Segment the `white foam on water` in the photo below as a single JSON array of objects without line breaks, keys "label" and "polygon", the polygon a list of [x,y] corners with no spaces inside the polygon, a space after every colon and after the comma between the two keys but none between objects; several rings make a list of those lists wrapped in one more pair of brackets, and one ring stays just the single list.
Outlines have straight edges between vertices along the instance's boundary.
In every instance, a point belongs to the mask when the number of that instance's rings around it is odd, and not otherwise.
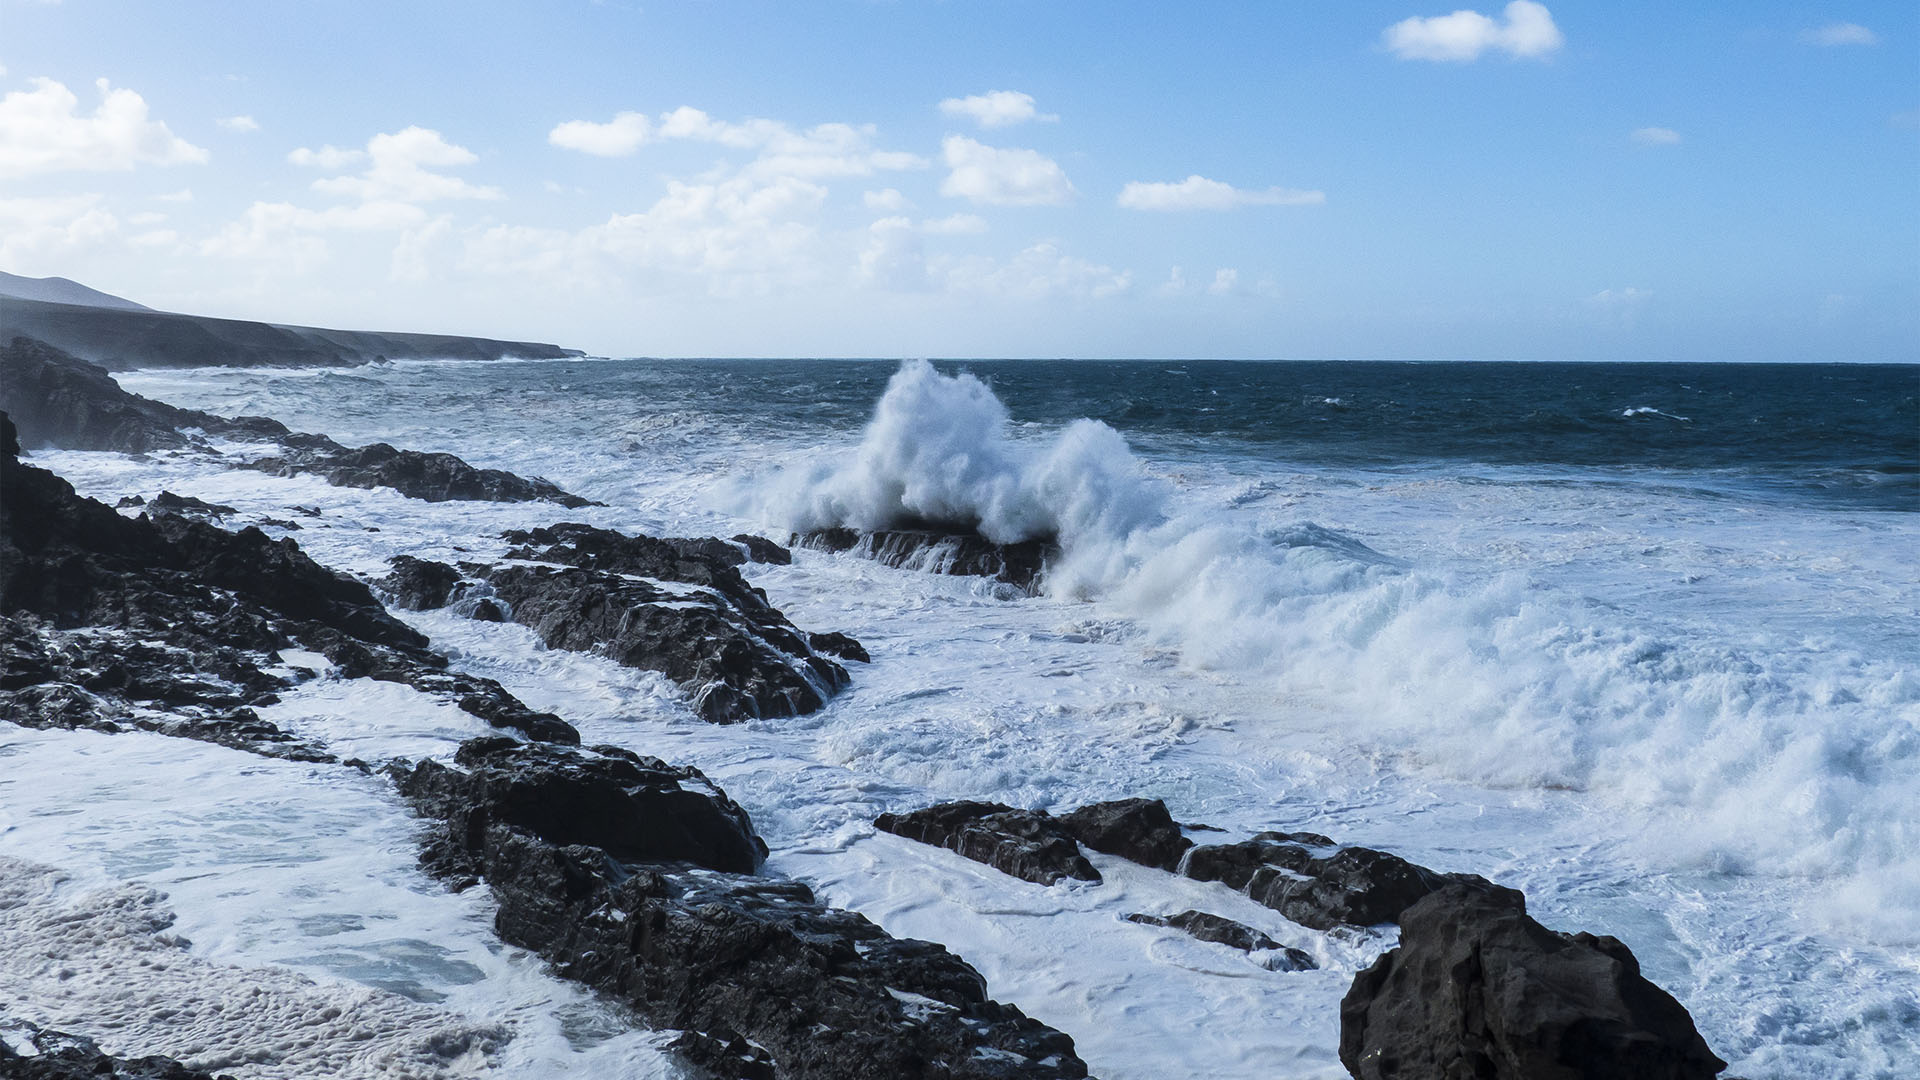
[{"label": "white foam on water", "polygon": [[[774,850],[772,864],[899,933],[943,940],[988,975],[992,993],[1069,1032],[1102,1077],[1331,1076],[1339,992],[1385,940],[1321,940],[1220,889],[1117,866],[1111,887],[1055,893],[873,831],[873,815],[963,796],[1058,808],[1127,794],[1165,797],[1178,817],[1231,830],[1309,829],[1521,887],[1548,926],[1617,934],[1686,1006],[1737,1076],[1896,1077],[1920,1057],[1920,954],[1914,949],[1915,729],[1913,523],[1897,513],[1821,512],[1738,501],[1664,474],[1433,468],[1310,471],[1221,454],[1133,456],[1111,430],[1010,428],[992,397],[910,366],[883,431],[782,441],[722,428],[624,451],[602,413],[603,443],[584,437],[538,471],[600,479],[578,490],[617,505],[573,511],[536,505],[439,504],[210,468],[189,458],[52,455],[50,465],[107,500],[163,486],[260,515],[294,502],[325,505],[330,527],[292,534],[326,563],[377,576],[389,554],[496,558],[498,529],[572,519],[660,534],[732,534],[746,512],[771,525],[940,518],[1021,535],[1059,534],[1069,549],[1046,597],[1005,603],[985,584],[800,550],[793,566],[745,570],[802,629],[850,631],[874,653],[847,692],[819,715],[721,728],[699,723],[666,681],[595,657],[542,651],[528,630],[427,613],[405,616],[470,668],[579,723],[587,737],[701,767],[747,807]],[[1190,906],[1234,916],[1321,957],[1324,973],[1265,973],[1238,956],[1119,920],[1122,906],[1162,913]],[[455,453],[498,452],[486,397],[455,381],[444,426]],[[304,398],[318,431],[337,413],[376,429],[375,405]],[[634,417],[698,409],[698,401],[633,402]],[[263,392],[283,401],[303,392],[290,381]],[[913,403],[975,415],[924,416]]]}]

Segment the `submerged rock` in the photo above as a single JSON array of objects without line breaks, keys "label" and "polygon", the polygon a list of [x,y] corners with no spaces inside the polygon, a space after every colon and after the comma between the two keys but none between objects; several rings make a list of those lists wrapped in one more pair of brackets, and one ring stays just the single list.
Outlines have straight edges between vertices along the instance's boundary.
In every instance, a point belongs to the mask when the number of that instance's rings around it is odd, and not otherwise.
[{"label": "submerged rock", "polygon": [[1468,1080],[1710,1080],[1727,1066],[1709,1050],[1683,1006],[1642,976],[1632,951],[1614,938],[1553,932],[1531,919],[1515,893],[1499,894],[1451,883],[1414,904],[1402,915],[1400,944],[1356,977],[1341,1006],[1340,1061],[1359,1080],[1440,1077]]},{"label": "submerged rock", "polygon": [[1022,810],[991,802],[962,801],[938,805],[904,814],[884,813],[874,821],[880,830],[924,843],[944,847],[1013,876],[1042,885],[1051,885],[1065,878],[1099,883],[1101,878],[1060,823],[1044,811]]},{"label": "submerged rock", "polygon": [[314,474],[337,486],[367,489],[386,486],[408,497],[431,502],[463,500],[503,502],[550,501],[570,508],[597,505],[540,477],[526,478],[502,470],[475,467],[453,454],[401,450],[383,442],[350,449],[320,435],[282,441],[283,452],[244,463],[243,467],[281,476]]},{"label": "submerged rock", "polygon": [[1009,544],[997,544],[972,531],[909,528],[869,531],[837,527],[793,533],[790,544],[831,552],[849,552],[890,566],[943,574],[986,577],[1036,595],[1048,561],[1059,553],[1056,542],[1044,538]]},{"label": "submerged rock", "polygon": [[1438,873],[1388,853],[1366,848],[1341,846],[1319,834],[1267,832],[1241,843],[1193,847],[1181,865],[1185,875],[1203,881],[1220,881],[1300,924],[1323,931],[1341,925],[1367,926],[1398,921],[1407,908],[1438,889],[1452,885],[1514,900],[1521,895],[1474,875]]},{"label": "submerged rock", "polygon": [[1239,922],[1220,916],[1194,910],[1186,910],[1170,916],[1158,916],[1138,913],[1125,916],[1130,921],[1146,925],[1163,926],[1181,930],[1198,940],[1226,945],[1244,952],[1272,952],[1276,958],[1269,966],[1270,970],[1298,971],[1316,969],[1318,965],[1311,956],[1300,950],[1282,946],[1263,932]]},{"label": "submerged rock", "polygon": [[561,973],[627,1003],[656,1025],[688,1032],[675,1045],[720,1076],[774,1076],[786,1080],[999,1080],[1085,1077],[1070,1038],[988,998],[980,975],[937,944],[893,938],[860,915],[823,906],[803,884],[748,875],[763,850],[741,810],[697,773],[621,751],[528,747],[497,739],[465,743],[452,767],[426,762],[400,775],[401,788],[423,813],[441,822],[427,848],[429,868],[458,879],[483,876],[497,901],[496,929],[504,941],[538,951]]},{"label": "submerged rock", "polygon": [[119,1057],[103,1052],[92,1039],[0,1016],[0,1076],[14,1080],[234,1080],[231,1076],[193,1069],[172,1058],[156,1055],[133,1058]]}]

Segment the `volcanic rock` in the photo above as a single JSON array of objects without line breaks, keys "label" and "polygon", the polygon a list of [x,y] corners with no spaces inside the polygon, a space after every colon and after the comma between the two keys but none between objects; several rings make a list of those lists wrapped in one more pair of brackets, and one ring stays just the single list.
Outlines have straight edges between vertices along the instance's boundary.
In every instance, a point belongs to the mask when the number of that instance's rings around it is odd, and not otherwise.
[{"label": "volcanic rock", "polygon": [[1058,544],[1050,539],[1037,539],[999,545],[972,531],[912,528],[866,531],[835,527],[792,534],[789,544],[831,552],[849,552],[892,566],[940,574],[978,576],[993,579],[1029,594],[1037,594],[1047,561],[1058,554]]},{"label": "volcanic rock", "polygon": [[1176,869],[1183,854],[1192,846],[1161,800],[1132,798],[1088,805],[1058,818],[1058,826],[1089,849],[1126,858],[1137,863],[1170,871]]},{"label": "volcanic rock", "polygon": [[1726,1067],[1701,1038],[1685,1008],[1642,975],[1633,953],[1615,938],[1552,932],[1529,917],[1517,893],[1505,895],[1451,883],[1414,904],[1402,914],[1400,944],[1356,977],[1341,1006],[1340,1060],[1358,1080],[1396,1080],[1444,1076],[1464,1080],[1710,1080]]},{"label": "volcanic rock", "polygon": [[571,508],[594,505],[591,501],[569,493],[543,478],[524,478],[502,470],[474,467],[453,454],[401,450],[383,442],[350,449],[320,435],[282,441],[282,453],[245,462],[243,467],[281,476],[315,474],[336,486],[368,489],[386,486],[408,497],[431,502],[466,500],[503,502],[550,501]]},{"label": "volcanic rock", "polygon": [[1313,970],[1318,966],[1311,956],[1300,950],[1282,946],[1264,933],[1237,921],[1195,910],[1187,910],[1171,916],[1159,916],[1138,913],[1125,916],[1129,921],[1149,925],[1170,927],[1184,931],[1198,940],[1222,944],[1246,952],[1262,951],[1275,953],[1275,960],[1269,965],[1271,970]]},{"label": "volcanic rock", "polygon": [[1300,924],[1323,931],[1343,924],[1365,926],[1398,921],[1407,908],[1435,890],[1453,884],[1516,900],[1520,894],[1473,875],[1445,874],[1426,869],[1392,854],[1361,847],[1344,847],[1319,834],[1266,832],[1240,843],[1194,847],[1186,856],[1181,871],[1196,880],[1222,882]]},{"label": "volcanic rock", "polygon": [[174,1059],[156,1055],[125,1059],[104,1053],[92,1039],[42,1027],[23,1021],[0,1017],[0,1076],[14,1080],[234,1080],[230,1076],[191,1069]]},{"label": "volcanic rock", "polygon": [[878,829],[916,841],[943,847],[1016,877],[1042,885],[1051,885],[1064,878],[1100,882],[1102,877],[1083,856],[1073,838],[1045,811],[1022,810],[996,803],[965,801],[937,805],[905,814],[882,813],[874,822]]}]

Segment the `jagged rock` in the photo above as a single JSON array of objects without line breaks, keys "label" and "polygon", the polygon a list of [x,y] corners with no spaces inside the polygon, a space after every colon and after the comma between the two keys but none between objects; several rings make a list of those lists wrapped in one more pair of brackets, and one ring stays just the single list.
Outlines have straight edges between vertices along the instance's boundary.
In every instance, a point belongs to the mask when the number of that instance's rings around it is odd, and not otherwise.
[{"label": "jagged rock", "polygon": [[281,476],[315,474],[336,486],[363,488],[388,487],[408,497],[431,502],[466,500],[505,502],[550,501],[571,508],[596,505],[541,478],[524,478],[502,470],[475,467],[451,454],[401,450],[383,442],[350,449],[321,436],[309,436],[304,439],[282,439],[282,453],[246,462],[243,467]]},{"label": "jagged rock", "polygon": [[744,547],[748,561],[776,565],[790,565],[792,560],[791,552],[786,548],[765,537],[748,534],[737,534],[730,539]]},{"label": "jagged rock", "polygon": [[[814,711],[851,682],[844,668],[815,648],[736,568],[747,560],[737,545],[715,539],[691,540],[632,536],[575,522],[509,532],[503,537],[518,546],[507,552],[509,559],[562,565],[546,566],[464,564],[457,568],[401,556],[382,585],[401,606],[439,607],[463,596],[471,598],[473,617],[510,619],[534,630],[548,647],[596,652],[626,666],[661,672],[688,689],[697,713],[716,723],[797,715]],[[854,640],[839,634],[825,639],[827,645],[859,649]]]},{"label": "jagged rock", "polygon": [[176,1059],[155,1055],[127,1059],[106,1053],[91,1039],[14,1019],[0,1018],[0,1076],[13,1080],[234,1080],[226,1074],[217,1075],[187,1067]]},{"label": "jagged rock", "polygon": [[1016,877],[1042,885],[1051,885],[1065,877],[1098,883],[1102,878],[1080,852],[1074,840],[1044,811],[1022,810],[991,802],[962,801],[937,805],[905,814],[882,813],[874,822],[878,829],[913,840],[942,847]]},{"label": "jagged rock", "polygon": [[[1068,1037],[987,998],[979,974],[936,944],[892,938],[863,917],[821,905],[803,884],[736,873],[757,860],[759,849],[743,812],[697,773],[607,748],[585,751],[480,740],[464,744],[453,768],[426,762],[401,775],[401,787],[421,811],[443,823],[428,847],[428,868],[461,881],[484,877],[497,902],[496,928],[503,940],[540,952],[559,972],[629,1004],[657,1025],[690,1033],[675,1044],[699,1063],[743,1068],[733,1076],[772,1076],[787,1080],[1019,1080],[1086,1075]],[[616,858],[600,841],[630,854]]]},{"label": "jagged rock", "polygon": [[994,579],[1030,594],[1038,592],[1047,561],[1058,554],[1058,544],[1047,538],[998,545],[973,532],[908,528],[862,532],[840,526],[792,534],[789,544],[832,552],[848,552],[892,566],[943,574],[977,576]]},{"label": "jagged rock", "polygon": [[1359,1080],[1442,1077],[1464,1080],[1710,1080],[1727,1066],[1709,1050],[1683,1006],[1641,975],[1632,951],[1614,938],[1552,932],[1529,917],[1520,898],[1452,883],[1420,900],[1402,914],[1400,944],[1356,977],[1341,1006],[1340,1061]]},{"label": "jagged rock", "polygon": [[1473,875],[1438,873],[1386,852],[1360,847],[1343,847],[1318,834],[1266,832],[1241,843],[1193,847],[1184,860],[1183,873],[1200,881],[1220,881],[1300,924],[1323,931],[1342,924],[1364,926],[1398,921],[1407,908],[1435,890],[1452,884],[1517,899],[1520,894]]},{"label": "jagged rock", "polygon": [[540,478],[526,479],[500,470],[475,468],[454,455],[400,450],[383,443],[351,450],[322,435],[294,433],[278,422],[266,417],[225,418],[203,412],[182,409],[127,392],[101,367],[29,337],[15,337],[0,353],[0,409],[14,416],[26,445],[138,453],[162,449],[195,449],[212,453],[203,435],[280,443],[282,452],[243,465],[278,475],[317,474],[335,485],[366,488],[386,485],[410,497],[426,500],[553,501],[572,508],[592,504]]},{"label": "jagged rock", "polygon": [[838,657],[842,659],[865,663],[871,663],[870,655],[861,643],[849,635],[839,632],[826,632],[824,633],[808,633],[807,638],[809,646],[816,652]]},{"label": "jagged rock", "polygon": [[[577,743],[577,733],[555,716],[528,709],[492,681],[446,670],[445,659],[427,649],[426,639],[388,614],[364,585],[320,567],[289,540],[273,541],[255,528],[233,532],[180,516],[128,518],[94,500],[82,499],[59,477],[4,454],[0,460],[0,646],[8,660],[0,716],[22,725],[154,730],[299,760],[332,760],[261,720],[246,707],[270,703],[295,680],[266,670],[280,665],[276,650],[298,643],[330,656],[348,676],[373,675],[451,697],[476,717],[537,737]],[[0,431],[11,438],[13,422],[0,412]]]},{"label": "jagged rock", "polygon": [[1187,910],[1171,916],[1160,916],[1136,913],[1125,916],[1129,921],[1149,925],[1169,927],[1181,930],[1199,940],[1226,945],[1244,952],[1273,952],[1275,959],[1268,964],[1270,970],[1296,971],[1316,969],[1318,965],[1311,956],[1300,950],[1282,946],[1260,930],[1227,918],[1194,910]]},{"label": "jagged rock", "polygon": [[1161,800],[1132,798],[1088,805],[1057,818],[1061,828],[1089,849],[1126,858],[1137,863],[1170,871],[1176,869],[1184,852],[1192,846]]},{"label": "jagged rock", "polygon": [[205,520],[215,520],[238,513],[234,507],[208,502],[191,496],[182,496],[163,490],[145,505],[150,515],[171,514]]}]

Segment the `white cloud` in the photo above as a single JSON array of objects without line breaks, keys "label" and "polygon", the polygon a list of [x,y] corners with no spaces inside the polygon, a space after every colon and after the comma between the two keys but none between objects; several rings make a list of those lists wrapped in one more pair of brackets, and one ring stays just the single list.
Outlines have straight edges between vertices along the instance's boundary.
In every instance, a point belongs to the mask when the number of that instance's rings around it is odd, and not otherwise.
[{"label": "white cloud", "polygon": [[1058,163],[1033,150],[989,147],[964,136],[950,135],[942,143],[944,160],[951,172],[940,188],[941,194],[951,197],[964,197],[976,203],[995,205],[1063,205],[1072,201],[1077,193]]},{"label": "white cloud", "polygon": [[1629,137],[1636,143],[1647,146],[1663,146],[1676,145],[1682,142],[1682,137],[1676,130],[1660,127],[1643,127],[1633,131]]},{"label": "white cloud", "polygon": [[35,260],[59,258],[103,243],[119,230],[119,221],[99,204],[102,198],[97,193],[44,197],[0,198],[0,263],[15,271],[27,271],[40,265]]},{"label": "white cloud", "polygon": [[1408,18],[1387,28],[1382,34],[1385,47],[1402,59],[1463,62],[1473,61],[1487,51],[1503,52],[1514,57],[1542,58],[1558,50],[1565,41],[1546,6],[1531,0],[1515,0],[1504,7],[1504,20],[1497,20],[1472,10],[1459,10],[1444,16]]},{"label": "white cloud", "polygon": [[332,171],[342,170],[365,159],[366,152],[356,149],[344,149],[328,144],[316,151],[305,147],[298,148],[288,153],[287,160],[297,166]]},{"label": "white cloud", "polygon": [[918,226],[921,232],[931,235],[973,235],[988,232],[988,223],[978,215],[958,213],[943,218],[923,220]]},{"label": "white cloud", "polygon": [[249,115],[236,115],[217,119],[217,125],[226,130],[238,133],[250,133],[260,131],[260,126],[256,120]]},{"label": "white cloud", "polygon": [[138,226],[154,225],[166,220],[169,216],[165,213],[150,211],[132,213],[127,219],[130,224]]},{"label": "white cloud", "polygon": [[205,163],[209,153],[175,136],[164,123],[150,118],[146,101],[132,90],[113,89],[105,78],[95,82],[102,101],[89,116],[80,112],[78,98],[62,84],[47,78],[32,79],[33,89],[10,92],[0,99],[0,178],[15,178],[49,172],[130,170],[137,164],[171,165]]},{"label": "white cloud", "polygon": [[1116,199],[1119,206],[1130,209],[1155,211],[1228,210],[1243,206],[1274,205],[1317,205],[1325,202],[1324,192],[1316,190],[1300,190],[1276,187],[1259,190],[1241,189],[1196,175],[1191,175],[1181,182],[1129,182]]},{"label": "white cloud", "polygon": [[397,231],[417,224],[427,216],[417,206],[395,201],[379,201],[314,210],[285,203],[254,202],[242,216],[199,245],[202,254],[299,268],[322,260],[328,252],[323,234],[336,231],[355,232]]},{"label": "white cloud", "polygon": [[867,244],[858,257],[856,276],[860,283],[869,287],[898,292],[926,291],[930,286],[923,246],[918,232],[907,217],[894,216],[875,221],[869,227]]},{"label": "white cloud", "polygon": [[1185,294],[1188,290],[1188,284],[1182,267],[1176,265],[1171,268],[1168,278],[1156,290],[1161,296],[1176,296]]},{"label": "white cloud", "polygon": [[604,124],[581,120],[563,122],[549,131],[548,142],[555,146],[599,156],[612,157],[629,156],[648,140],[652,126],[648,118],[642,113],[626,111],[616,115],[613,120]]},{"label": "white cloud", "polygon": [[1209,293],[1216,295],[1225,295],[1233,293],[1237,288],[1240,274],[1236,268],[1221,268],[1216,271],[1214,279],[1208,289]]},{"label": "white cloud", "polygon": [[173,192],[165,193],[155,196],[156,200],[173,203],[187,203],[193,201],[194,197],[191,189],[184,188]]},{"label": "white cloud", "polygon": [[1801,35],[1801,40],[1807,43],[1826,47],[1843,46],[1871,46],[1879,43],[1879,37],[1871,30],[1858,24],[1842,22],[1829,24],[1821,27],[1804,31]]},{"label": "white cloud", "polygon": [[171,247],[178,243],[180,238],[178,232],[169,228],[142,232],[128,238],[127,243],[139,247]]},{"label": "white cloud", "polygon": [[452,216],[443,214],[420,226],[409,229],[402,233],[393,251],[388,278],[393,281],[420,282],[431,279],[429,257],[431,249],[450,233],[452,226]]},{"label": "white cloud", "polygon": [[893,188],[863,192],[863,204],[868,210],[883,211],[897,211],[911,207],[911,203],[901,192]]},{"label": "white cloud", "polygon": [[942,113],[952,117],[971,119],[983,128],[993,128],[1037,120],[1051,122],[1059,120],[1057,115],[1037,113],[1034,99],[1031,95],[1018,91],[997,90],[982,94],[942,100],[938,105]]},{"label": "white cloud", "polygon": [[470,165],[479,160],[471,151],[447,141],[439,132],[413,125],[400,131],[375,135],[369,140],[365,154],[369,164],[361,174],[316,180],[311,187],[324,193],[345,196],[367,202],[423,203],[444,199],[498,199],[504,196],[498,188],[473,185],[462,179],[432,170]]},{"label": "white cloud", "polygon": [[981,257],[950,261],[936,261],[930,268],[951,290],[995,295],[1024,300],[1042,300],[1054,298],[1107,298],[1130,290],[1133,274],[1064,253],[1055,243],[1043,241],[1004,261]]}]

